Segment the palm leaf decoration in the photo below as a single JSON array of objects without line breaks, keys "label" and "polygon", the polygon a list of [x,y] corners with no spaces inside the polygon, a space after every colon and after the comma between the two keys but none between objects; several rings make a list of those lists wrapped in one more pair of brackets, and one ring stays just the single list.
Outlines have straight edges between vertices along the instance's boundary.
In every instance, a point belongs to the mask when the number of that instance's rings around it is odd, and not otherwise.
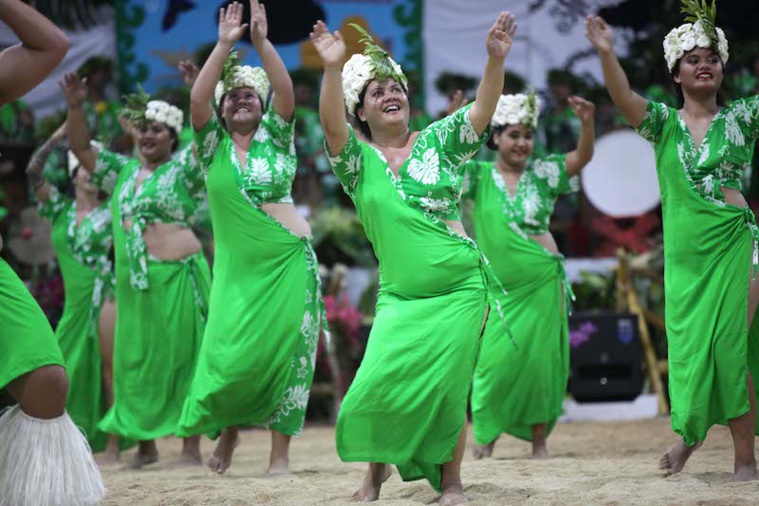
[{"label": "palm leaf decoration", "polygon": [[145,114],[148,103],[151,99],[150,95],[145,92],[141,85],[138,84],[138,92],[123,96],[124,106],[120,112],[120,115],[127,120],[135,124],[139,124],[145,121]]},{"label": "palm leaf decoration", "polygon": [[235,51],[231,51],[224,63],[221,75],[220,80],[226,84],[228,79],[230,79],[233,75],[234,68],[240,64],[239,52]]},{"label": "palm leaf decoration", "polygon": [[715,21],[716,19],[716,0],[712,0],[711,5],[707,4],[707,0],[682,0],[681,9],[681,13],[686,14],[685,21],[692,23],[700,21],[703,27],[710,39],[712,46],[716,48],[719,42]]},{"label": "palm leaf decoration", "polygon": [[405,76],[397,71],[391,63],[390,55],[374,41],[373,37],[362,27],[354,23],[348,24],[358,31],[361,36],[359,42],[365,44],[364,55],[370,58],[376,73],[375,78],[379,80],[383,80],[387,78],[392,78],[397,82],[407,88],[407,80]]}]

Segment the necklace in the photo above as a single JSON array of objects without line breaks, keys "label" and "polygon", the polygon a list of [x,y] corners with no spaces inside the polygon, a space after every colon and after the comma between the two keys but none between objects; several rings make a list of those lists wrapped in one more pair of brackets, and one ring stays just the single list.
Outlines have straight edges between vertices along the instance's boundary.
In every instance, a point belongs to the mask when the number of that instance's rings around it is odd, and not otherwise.
[{"label": "necklace", "polygon": [[[397,147],[391,146],[374,141],[374,144],[381,148],[390,149],[402,149],[402,147]],[[403,135],[404,137],[404,148],[407,143],[409,138],[410,138],[411,132],[407,130]]]}]

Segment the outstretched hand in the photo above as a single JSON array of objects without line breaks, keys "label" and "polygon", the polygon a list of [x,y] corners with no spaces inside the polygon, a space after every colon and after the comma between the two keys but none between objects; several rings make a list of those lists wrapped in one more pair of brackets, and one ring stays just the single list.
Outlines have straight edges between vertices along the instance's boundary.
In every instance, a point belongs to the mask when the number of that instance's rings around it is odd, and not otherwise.
[{"label": "outstretched hand", "polygon": [[575,115],[584,123],[586,123],[594,119],[595,105],[589,101],[577,96],[569,96],[568,102]]},{"label": "outstretched hand", "polygon": [[447,115],[451,115],[461,108],[468,104],[468,99],[466,99],[462,90],[456,90],[451,99],[449,103],[446,111]]},{"label": "outstretched hand", "polygon": [[179,61],[178,68],[182,76],[185,84],[190,88],[192,88],[199,74],[199,69],[193,61],[189,60]]},{"label": "outstretched hand", "polygon": [[608,52],[613,50],[614,36],[612,29],[608,25],[600,16],[595,16],[591,15],[586,18],[586,29],[585,36],[599,53]]},{"label": "outstretched hand", "polygon": [[219,12],[218,35],[218,41],[233,45],[242,38],[247,29],[248,24],[242,24],[243,10],[243,5],[238,2],[234,2],[226,8],[221,8]]},{"label": "outstretched hand", "polygon": [[251,40],[254,44],[262,41],[266,39],[268,35],[268,23],[264,5],[257,0],[250,0],[251,17],[250,22],[250,32]]},{"label": "outstretched hand", "polygon": [[310,34],[310,39],[313,45],[320,57],[325,68],[338,66],[341,66],[344,60],[346,52],[346,45],[344,39],[338,30],[333,33],[330,33],[325,23],[320,20],[313,26],[313,30]]},{"label": "outstretched hand", "polygon": [[67,72],[59,82],[59,85],[63,91],[69,107],[77,107],[83,103],[87,96],[86,79],[80,79],[76,72]]},{"label": "outstretched hand", "polygon": [[505,59],[510,50],[517,27],[514,16],[507,12],[502,12],[487,34],[486,41],[487,52],[489,57],[501,59]]}]

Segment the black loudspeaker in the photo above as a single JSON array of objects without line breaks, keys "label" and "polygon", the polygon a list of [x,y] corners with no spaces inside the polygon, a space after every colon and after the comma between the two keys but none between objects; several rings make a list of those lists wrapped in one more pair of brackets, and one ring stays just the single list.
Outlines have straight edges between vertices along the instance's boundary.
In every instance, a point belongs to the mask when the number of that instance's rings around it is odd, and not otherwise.
[{"label": "black loudspeaker", "polygon": [[570,369],[569,390],[576,402],[600,402],[633,400],[641,393],[643,385],[642,358],[637,315],[627,313],[602,313],[580,312],[569,317],[570,343]]}]

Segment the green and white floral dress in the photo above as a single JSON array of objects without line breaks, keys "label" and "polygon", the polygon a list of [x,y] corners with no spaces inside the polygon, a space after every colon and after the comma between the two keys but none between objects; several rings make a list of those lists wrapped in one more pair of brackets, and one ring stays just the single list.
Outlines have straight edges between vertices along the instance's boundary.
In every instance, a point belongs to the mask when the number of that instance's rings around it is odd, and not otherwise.
[{"label": "green and white floral dress", "polygon": [[562,412],[562,403],[568,380],[569,358],[567,307],[568,286],[561,255],[553,253],[529,236],[547,233],[555,201],[560,195],[576,190],[567,174],[564,155],[554,155],[532,161],[521,177],[513,197],[494,163],[472,162],[467,163],[464,196],[474,202],[473,221],[477,243],[489,260],[508,295],[502,308],[515,342],[514,346],[508,343],[505,328],[492,318],[487,323],[474,377],[471,400],[474,435],[478,445],[490,444],[504,432],[528,441],[532,439],[531,426],[546,423],[550,433]]},{"label": "green and white floral dress", "polygon": [[745,166],[750,163],[754,141],[759,135],[759,95],[736,101],[716,114],[698,149],[677,110],[660,103],[649,102],[646,115],[637,132],[654,145],[662,200],[664,238],[666,319],[672,428],[689,446],[704,440],[709,428],[745,414],[749,409],[749,396],[758,392],[747,392],[746,373],[751,372],[755,385],[759,385],[759,321],[755,318],[751,329],[747,329],[748,293],[749,281],[757,263],[757,239],[759,232],[753,211],[726,203],[721,187],[740,189],[740,178]]},{"label": "green and white floral dress", "polygon": [[317,260],[308,238],[299,238],[260,208],[266,202],[291,203],[290,193],[297,165],[293,139],[294,123],[286,121],[270,108],[264,115],[251,143],[243,169],[230,136],[214,116],[196,135],[200,163],[207,172],[206,184],[215,240],[214,281],[211,292],[209,318],[193,383],[182,414],[179,435],[207,434],[214,438],[226,427],[241,425],[260,425],[286,435],[298,435],[302,430],[313,377],[320,323],[324,322]]},{"label": "green and white floral dress", "polygon": [[114,404],[98,427],[105,432],[140,440],[149,440],[175,433],[181,411],[194,371],[206,320],[210,282],[210,269],[201,252],[176,261],[159,260],[148,255],[143,236],[147,223],[176,223],[189,228],[203,197],[203,179],[190,146],[169,162],[160,166],[136,188],[136,182],[141,166],[140,161],[101,149],[91,182],[110,194],[114,237],[117,313],[114,353]]},{"label": "green and white floral dress", "polygon": [[343,151],[330,159],[333,170],[355,204],[360,219],[379,261],[380,286],[376,314],[364,357],[342,406],[336,426],[337,450],[342,460],[396,464],[404,481],[426,478],[435,489],[440,488],[442,465],[453,459],[458,437],[466,421],[467,398],[480,344],[481,331],[488,306],[489,267],[474,242],[450,229],[443,220],[458,220],[463,166],[488,138],[488,131],[478,136],[469,119],[469,106],[427,127],[418,135],[410,155],[395,177],[381,151],[357,139],[352,129]]},{"label": "green and white floral dress", "polygon": [[[113,242],[110,202],[106,201],[91,211],[78,226],[76,220],[76,202],[60,193],[55,187],[51,187],[49,199],[40,205],[40,214],[52,223],[52,240],[64,285],[64,304],[63,313],[55,332],[65,360],[69,381],[69,387],[66,408],[74,423],[83,430],[93,452],[104,451],[108,436],[96,427],[107,411],[107,404],[103,384],[99,337],[100,312],[104,302],[115,298],[115,280],[109,256]],[[121,445],[125,449],[130,442],[122,438]]]}]

